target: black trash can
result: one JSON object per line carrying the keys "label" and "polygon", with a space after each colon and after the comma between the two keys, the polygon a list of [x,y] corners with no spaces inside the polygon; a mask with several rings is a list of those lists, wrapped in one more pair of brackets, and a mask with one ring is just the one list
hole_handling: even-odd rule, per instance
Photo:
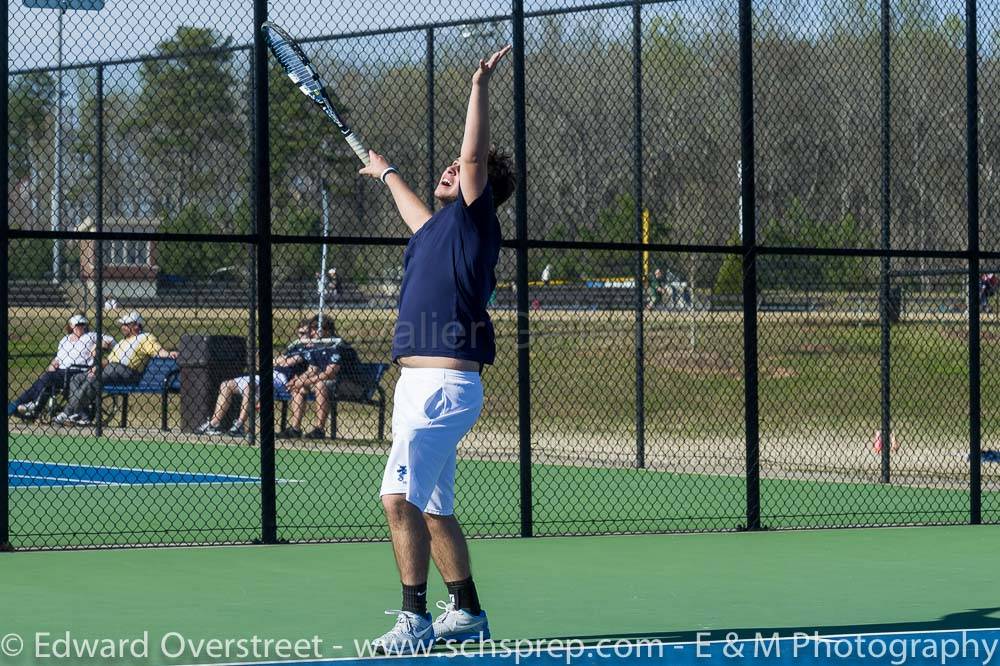
{"label": "black trash can", "polygon": [[889,289],[887,308],[888,319],[890,324],[894,324],[899,323],[903,310],[903,291],[901,287],[894,287]]}
{"label": "black trash can", "polygon": [[[181,337],[177,362],[180,367],[181,391],[181,429],[185,432],[192,432],[210,418],[214,409],[219,386],[224,381],[245,374],[246,360],[246,341],[243,337],[196,334],[186,334]],[[234,400],[223,427],[227,427],[239,409],[239,400]]]}

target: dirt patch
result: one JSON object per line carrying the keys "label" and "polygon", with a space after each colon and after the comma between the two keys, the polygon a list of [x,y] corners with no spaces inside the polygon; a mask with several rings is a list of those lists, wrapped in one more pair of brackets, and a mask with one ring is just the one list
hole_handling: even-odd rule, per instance
{"label": "dirt patch", "polygon": [[[945,330],[940,331],[940,335],[947,339],[963,343],[967,343],[968,339],[968,330],[964,328],[950,328]],[[980,337],[980,342],[1000,342],[1000,332],[994,332],[981,330]]]}
{"label": "dirt patch", "polygon": [[830,354],[838,351],[835,346],[826,344],[807,343],[799,346],[794,351],[794,353],[807,354]]}
{"label": "dirt patch", "polygon": [[729,358],[717,352],[705,351],[657,351],[653,353],[647,353],[645,357],[646,366],[680,373],[694,377],[723,377],[733,379],[738,379],[742,377],[743,371],[742,361]]}
{"label": "dirt patch", "polygon": [[[678,373],[691,377],[715,377],[738,380],[742,379],[744,370],[742,358],[732,358],[718,352],[706,351],[699,352],[685,351],[657,351],[653,353],[647,353],[645,357],[646,367],[660,369]],[[779,364],[769,363],[769,358],[761,359],[759,367],[760,376],[770,379],[786,379],[798,376],[798,371]]]}

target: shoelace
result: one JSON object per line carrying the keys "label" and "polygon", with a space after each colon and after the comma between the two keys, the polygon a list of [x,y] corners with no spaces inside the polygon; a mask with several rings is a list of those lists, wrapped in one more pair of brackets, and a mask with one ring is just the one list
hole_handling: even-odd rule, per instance
{"label": "shoelace", "polygon": [[442,621],[452,614],[460,612],[458,610],[452,602],[445,602],[440,600],[436,602],[437,608],[443,611],[443,614],[437,618],[438,621]]}
{"label": "shoelace", "polygon": [[408,614],[401,610],[386,610],[385,615],[397,615],[397,620],[394,629],[399,628],[401,624],[405,625],[405,630],[412,632],[413,630],[411,619]]}

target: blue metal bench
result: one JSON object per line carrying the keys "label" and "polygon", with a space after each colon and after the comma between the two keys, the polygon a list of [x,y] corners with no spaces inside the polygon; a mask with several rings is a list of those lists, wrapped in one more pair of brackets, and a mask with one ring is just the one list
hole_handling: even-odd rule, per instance
{"label": "blue metal bench", "polygon": [[131,384],[107,384],[103,386],[103,394],[110,396],[122,396],[122,405],[120,423],[121,428],[127,427],[128,417],[129,396],[133,394],[159,394],[161,398],[161,430],[168,431],[168,397],[171,393],[176,394],[180,392],[180,369],[175,359],[164,357],[153,357],[148,362],[138,382]]}
{"label": "blue metal bench", "polygon": [[[334,394],[330,402],[331,439],[337,439],[337,402],[348,402],[375,406],[379,408],[378,420],[378,440],[384,440],[385,416],[385,393],[380,383],[389,365],[382,363],[363,363],[358,365],[357,375],[349,379],[353,379],[351,391],[342,390],[340,385],[334,380]],[[281,430],[286,429],[288,404],[292,397],[285,387],[275,389],[274,399],[281,402]],[[311,401],[315,401],[315,396],[311,393],[307,399]]]}

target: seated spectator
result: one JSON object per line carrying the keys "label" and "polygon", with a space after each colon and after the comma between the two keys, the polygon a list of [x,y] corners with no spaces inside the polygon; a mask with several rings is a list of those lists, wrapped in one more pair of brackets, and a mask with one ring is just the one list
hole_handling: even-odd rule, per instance
{"label": "seated spectator", "polygon": [[[114,346],[102,363],[102,383],[107,384],[133,384],[138,382],[149,360],[154,357],[177,358],[177,352],[170,352],[162,347],[156,337],[144,331],[144,321],[139,312],[133,311],[124,315],[117,320],[120,325],[123,339]],[[58,424],[70,423],[78,425],[89,425],[91,421],[90,411],[98,406],[99,399],[96,369],[92,367],[88,372],[79,374],[70,381],[70,399],[63,411],[54,418],[54,422]]]}
{"label": "seated spectator", "polygon": [[340,293],[340,281],[336,267],[329,269],[328,276],[327,287],[331,296],[335,299]]}
{"label": "seated spectator", "polygon": [[1000,286],[1000,277],[993,273],[988,273],[980,275],[979,287],[980,307],[983,312],[988,309],[989,300],[997,291]]}
{"label": "seated spectator", "polygon": [[647,289],[647,308],[653,308],[663,304],[664,299],[667,288],[664,279],[663,273],[661,269],[657,268],[654,272],[653,276],[649,278]]}
{"label": "seated spectator", "polygon": [[[215,435],[223,434],[222,422],[229,410],[230,406],[237,395],[241,396],[242,400],[239,416],[225,433],[231,436],[242,437],[246,435],[249,420],[251,413],[250,376],[246,375],[225,381],[220,384],[215,409],[211,418],[195,430],[196,434]],[[303,353],[309,342],[317,337],[316,324],[307,320],[302,320],[297,329],[298,340],[288,346],[285,353],[273,359],[273,368],[272,384],[275,389],[285,386],[290,379],[305,371],[307,367]],[[259,386],[259,375],[254,376],[255,386]]]}
{"label": "seated spectator", "polygon": [[[43,373],[30,387],[8,406],[8,414],[29,421],[36,418],[43,397],[62,390],[73,376],[85,372],[93,365],[96,352],[97,333],[89,331],[88,319],[80,313],[70,318],[66,330],[66,334],[59,342],[56,355]],[[114,337],[104,335],[104,350],[110,349],[114,342]]]}
{"label": "seated spectator", "polygon": [[360,361],[354,349],[341,338],[336,337],[332,319],[325,318],[321,337],[302,353],[307,365],[306,371],[289,380],[286,387],[292,397],[290,423],[278,436],[282,438],[303,438],[301,427],[309,395],[315,395],[316,410],[313,428],[303,436],[309,439],[325,439],[325,423],[329,415],[330,402],[335,396],[339,384],[353,382],[358,375]]}

